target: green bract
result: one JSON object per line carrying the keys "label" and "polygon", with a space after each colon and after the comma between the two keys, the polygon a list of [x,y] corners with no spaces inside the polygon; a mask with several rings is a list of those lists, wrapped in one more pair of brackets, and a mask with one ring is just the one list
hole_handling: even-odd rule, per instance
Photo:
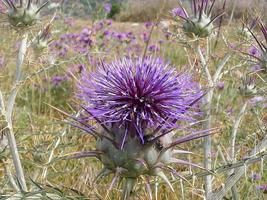
{"label": "green bract", "polygon": [[9,24],[16,28],[22,28],[32,26],[36,23],[39,18],[39,13],[48,3],[48,1],[46,1],[39,7],[38,8],[39,1],[35,2],[37,3],[32,3],[32,0],[28,0],[27,2],[22,0],[19,1],[19,3],[16,3],[10,0],[5,0],[4,3],[8,8],[7,16]]}
{"label": "green bract", "polygon": [[209,36],[212,32],[213,28],[213,24],[211,22],[210,17],[208,17],[203,14],[201,19],[195,18],[187,20],[186,21],[183,25],[183,29],[186,34],[190,37],[192,37],[196,36],[200,38],[204,38]]}
{"label": "green bract", "polygon": [[34,25],[37,21],[39,16],[37,10],[38,12],[38,10],[37,6],[33,5],[32,4],[30,8],[20,7],[19,7],[15,9],[9,10],[8,15],[8,20],[11,25],[15,27],[23,27],[30,26]]}

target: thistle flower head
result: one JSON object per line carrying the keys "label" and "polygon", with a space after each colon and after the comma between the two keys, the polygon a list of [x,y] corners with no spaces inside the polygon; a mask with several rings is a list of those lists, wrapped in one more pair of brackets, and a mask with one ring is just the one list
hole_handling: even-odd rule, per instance
{"label": "thistle flower head", "polygon": [[[78,123],[72,123],[72,125],[81,129],[94,136],[97,141],[95,150],[88,152],[77,152],[68,158],[96,157],[103,163],[104,168],[97,177],[98,179],[111,173],[115,174],[110,187],[111,188],[119,177],[124,183],[122,197],[123,200],[127,199],[131,194],[134,189],[135,182],[142,176],[157,176],[167,183],[170,188],[174,191],[170,182],[164,172],[168,171],[180,178],[184,179],[170,164],[177,164],[188,165],[204,169],[198,165],[185,160],[177,159],[176,154],[191,153],[187,151],[175,150],[174,147],[179,144],[209,135],[211,130],[197,132],[186,135],[182,137],[175,138],[173,130],[179,127],[177,121],[191,121],[196,113],[194,106],[201,98],[204,95],[197,83],[193,81],[190,75],[177,72],[159,58],[148,57],[143,59],[138,59],[124,58],[107,64],[102,62],[98,67],[97,72],[87,73],[84,70],[78,85],[78,96],[83,100],[84,104],[83,109],[85,111],[81,117],[71,117]],[[91,126],[87,122],[93,118],[100,127]],[[148,181],[148,187],[151,187]]]}
{"label": "thistle flower head", "polygon": [[183,120],[187,121],[193,119],[188,114],[191,107],[195,100],[199,98],[202,94],[197,83],[193,82],[191,75],[176,72],[175,70],[158,58],[149,57],[143,60],[139,59],[134,60],[129,58],[115,61],[110,64],[103,63],[95,73],[88,74],[84,74],[79,85],[79,96],[87,103],[86,108],[93,116],[98,118],[103,123],[108,123],[115,122],[130,127],[134,127],[136,133],[144,144],[144,137],[149,134],[149,130],[157,127],[161,125],[164,129],[177,127],[176,122]]}
{"label": "thistle flower head", "polygon": [[25,0],[14,1],[12,0],[1,0],[4,4],[8,9],[8,10],[7,14],[9,23],[10,23],[13,27],[20,28],[26,27],[34,25],[37,21],[39,17],[39,12],[48,4],[48,0],[44,3],[39,7],[38,8],[39,0],[36,0],[34,4],[32,0],[25,1]]}
{"label": "thistle flower head", "polygon": [[[192,0],[191,3],[192,14],[190,15],[180,3],[180,8],[176,8],[172,10],[172,13],[174,17],[179,17],[185,21],[183,25],[183,31],[190,37],[195,37],[203,38],[207,37],[212,33],[214,26],[213,27],[213,22],[224,14],[224,10],[213,17],[212,16],[212,10],[214,6],[216,0]],[[225,1],[224,4],[225,6]]]}

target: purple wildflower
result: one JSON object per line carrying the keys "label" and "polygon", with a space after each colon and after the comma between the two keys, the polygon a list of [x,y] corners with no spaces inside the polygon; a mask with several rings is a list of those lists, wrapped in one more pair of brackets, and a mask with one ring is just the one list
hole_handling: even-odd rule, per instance
{"label": "purple wildflower", "polygon": [[5,57],[0,55],[0,67],[3,67],[5,63]]}
{"label": "purple wildflower", "polygon": [[261,179],[261,175],[256,173],[254,173],[251,175],[251,179],[254,181],[257,181]]}
{"label": "purple wildflower", "polygon": [[108,26],[112,25],[112,20],[110,19],[106,20],[105,19],[105,24]]}
{"label": "purple wildflower", "polygon": [[64,18],[64,24],[65,24],[70,27],[74,26],[75,24],[75,22],[73,18]]}
{"label": "purple wildflower", "polygon": [[265,193],[267,193],[267,184],[263,184],[265,185],[260,185],[256,186],[256,189],[264,192]]}
{"label": "purple wildflower", "polygon": [[142,38],[145,43],[146,43],[150,40],[149,39],[148,33],[144,32],[142,34]]}
{"label": "purple wildflower", "polygon": [[112,8],[112,5],[109,3],[105,3],[103,7],[105,12],[108,14],[109,14]]}
{"label": "purple wildflower", "polygon": [[66,80],[66,76],[62,76],[56,75],[52,77],[51,81],[54,87],[58,87],[62,82]]}
{"label": "purple wildflower", "polygon": [[249,53],[251,56],[260,57],[261,57],[261,53],[259,49],[258,51],[258,47],[257,49],[253,44],[249,49]]}
{"label": "purple wildflower", "polygon": [[219,90],[223,90],[225,86],[224,82],[218,82],[216,85],[217,89]]}
{"label": "purple wildflower", "polygon": [[148,50],[148,51],[153,52],[158,52],[159,51],[159,47],[157,45],[151,44],[153,45],[149,45]]}
{"label": "purple wildflower", "polygon": [[257,96],[253,97],[253,98],[249,100],[249,104],[252,106],[254,106],[258,105],[262,103],[264,103],[264,102],[266,99],[262,96]]}
{"label": "purple wildflower", "polygon": [[187,15],[183,9],[179,7],[172,9],[171,13],[173,17],[177,17],[186,18]]}
{"label": "purple wildflower", "polygon": [[253,55],[255,54],[250,53],[250,57],[251,56],[257,60],[259,64],[263,69],[267,70],[267,27],[262,23],[264,22],[259,21],[260,28],[264,38],[265,42],[265,45],[263,40],[263,42],[262,42],[259,40],[251,30],[250,28],[249,30],[250,32],[256,41],[259,47],[257,54]]}
{"label": "purple wildflower", "polygon": [[147,29],[148,29],[154,24],[152,22],[148,21],[149,22],[145,22],[145,24],[144,24],[146,28]]}
{"label": "purple wildflower", "polygon": [[156,129],[159,126],[164,129],[172,129],[177,127],[177,121],[189,121],[193,120],[191,116],[196,113],[191,109],[193,104],[201,98],[202,94],[198,84],[192,81],[191,75],[176,72],[175,69],[166,64],[159,58],[148,57],[143,60],[126,58],[109,63],[111,64],[102,63],[96,72],[89,74],[84,72],[78,86],[79,90],[78,96],[86,102],[85,109],[89,113],[102,124],[106,124],[115,122],[126,127],[133,128],[136,134],[144,144],[144,137],[148,134],[146,130]]}

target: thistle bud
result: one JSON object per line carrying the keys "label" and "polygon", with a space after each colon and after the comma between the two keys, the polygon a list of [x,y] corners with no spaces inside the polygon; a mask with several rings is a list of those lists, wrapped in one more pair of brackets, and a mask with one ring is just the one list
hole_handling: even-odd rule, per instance
{"label": "thistle bud", "polygon": [[213,27],[213,22],[224,14],[224,11],[223,11],[212,18],[211,16],[212,14],[212,9],[214,5],[215,1],[205,0],[198,0],[194,1],[191,1],[191,6],[193,13],[192,17],[186,12],[185,8],[181,5],[181,8],[176,8],[172,10],[172,14],[174,18],[179,17],[185,21],[183,25],[183,30],[187,36],[192,37],[196,37],[203,38],[208,37],[212,33],[214,26]]}
{"label": "thistle bud", "polygon": [[49,24],[47,27],[46,25],[46,28],[39,33],[36,38],[33,42],[32,46],[33,46],[34,53],[35,53],[38,58],[40,54],[46,49],[47,49],[48,46],[51,41],[52,40],[49,40],[51,33],[51,28]]}
{"label": "thistle bud", "polygon": [[239,86],[239,90],[242,96],[248,97],[255,96],[253,95],[257,94],[257,90],[255,82],[255,79],[251,78],[253,77],[248,77],[246,76],[242,78],[242,82],[240,88]]}
{"label": "thistle bud", "polygon": [[206,16],[204,13],[200,19],[196,18],[193,18],[186,21],[183,25],[183,31],[190,37],[196,36],[200,38],[204,38],[209,36],[212,32],[214,26],[213,25],[209,16]]}
{"label": "thistle bud", "polygon": [[38,8],[38,5],[33,3],[32,4],[32,0],[28,0],[27,4],[25,1],[21,0],[20,0],[18,5],[12,1],[10,0],[5,0],[4,2],[8,9],[7,15],[9,23],[14,27],[18,28],[29,27],[27,26],[32,26],[36,23],[39,18],[39,12],[48,4],[48,0],[44,3]]}

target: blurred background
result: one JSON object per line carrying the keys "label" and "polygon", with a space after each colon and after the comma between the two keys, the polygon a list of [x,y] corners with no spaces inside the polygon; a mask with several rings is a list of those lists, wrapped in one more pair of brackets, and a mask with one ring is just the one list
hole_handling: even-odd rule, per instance
{"label": "blurred background", "polygon": [[[57,7],[61,7],[61,11],[69,16],[86,18],[90,17],[94,19],[103,17],[103,13],[106,9],[102,6],[109,3],[111,11],[108,17],[115,19],[119,21],[124,21],[141,22],[154,20],[158,16],[159,12],[162,13],[160,17],[167,18],[169,17],[169,10],[174,7],[178,5],[178,0],[107,0],[79,0],[75,1],[71,0],[51,0],[52,4],[51,3],[49,7],[51,11]],[[262,13],[262,18],[266,19],[267,4],[267,0],[228,0],[226,6],[226,17],[242,18],[243,15],[255,16],[255,14]],[[218,7],[219,3],[215,3],[215,13],[223,8]],[[192,0],[179,0],[186,5]]]}

